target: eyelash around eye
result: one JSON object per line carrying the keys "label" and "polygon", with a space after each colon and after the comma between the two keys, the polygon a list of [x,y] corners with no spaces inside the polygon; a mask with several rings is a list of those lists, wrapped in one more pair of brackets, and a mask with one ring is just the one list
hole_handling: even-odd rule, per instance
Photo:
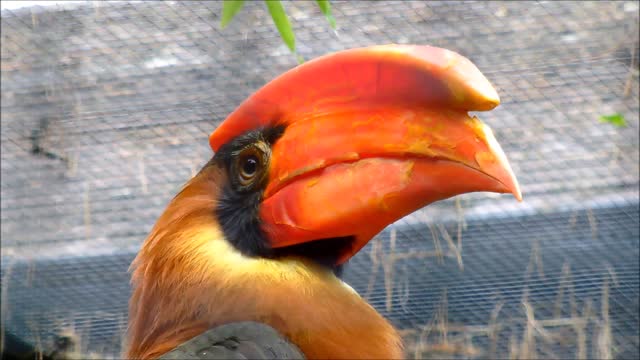
{"label": "eyelash around eye", "polygon": [[262,169],[261,157],[253,151],[249,150],[238,157],[236,170],[238,180],[242,186],[250,186],[255,178],[259,175],[259,173]]}
{"label": "eyelash around eye", "polygon": [[[270,148],[265,142],[258,142],[257,143],[247,146],[237,152],[234,156],[234,162],[231,171],[232,177],[238,191],[243,192],[250,191],[258,187],[263,183],[266,173],[266,169],[268,165],[268,161],[270,154]],[[254,164],[247,164],[248,161]]]}

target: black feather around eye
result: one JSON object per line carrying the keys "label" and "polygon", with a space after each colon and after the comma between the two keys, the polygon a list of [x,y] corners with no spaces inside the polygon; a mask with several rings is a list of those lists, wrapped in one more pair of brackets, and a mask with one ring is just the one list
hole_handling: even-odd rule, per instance
{"label": "black feather around eye", "polygon": [[[268,169],[271,152],[270,148],[284,132],[284,126],[275,126],[248,132],[235,138],[220,148],[214,157],[214,161],[227,170],[229,182],[222,188],[216,211],[218,219],[227,240],[243,254],[249,256],[271,257],[272,253],[268,240],[261,229],[261,223],[259,215],[259,209],[263,194],[268,178]],[[255,173],[250,175],[245,167],[245,160],[252,157],[256,162]],[[243,170],[247,174],[242,174]]]}
{"label": "black feather around eye", "polygon": [[243,194],[239,193],[232,189],[229,183],[222,190],[217,208],[217,213],[218,219],[227,240],[243,254],[249,256],[254,256],[271,257],[271,251],[268,240],[262,231],[259,216],[259,206],[262,196],[262,192],[255,192]]}
{"label": "black feather around eye", "polygon": [[[351,247],[354,240],[351,236],[313,241],[302,244],[276,249],[271,248],[270,243],[263,231],[259,212],[264,190],[268,180],[267,176],[271,153],[271,147],[284,131],[283,125],[249,132],[238,137],[221,147],[212,160],[227,170],[229,180],[221,190],[216,211],[217,217],[227,240],[239,251],[246,256],[272,258],[295,256],[311,259],[320,265],[328,267],[338,276],[342,275],[343,265],[337,265],[337,261],[342,253]],[[253,156],[256,160],[255,169],[251,163],[248,168],[244,168],[245,161]],[[240,176],[242,171],[246,171],[246,177],[251,183],[242,183]]]}

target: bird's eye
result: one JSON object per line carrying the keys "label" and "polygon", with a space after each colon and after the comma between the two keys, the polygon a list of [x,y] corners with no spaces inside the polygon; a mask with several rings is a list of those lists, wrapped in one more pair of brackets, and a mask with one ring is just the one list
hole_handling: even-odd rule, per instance
{"label": "bird's eye", "polygon": [[246,179],[249,179],[253,177],[257,171],[259,165],[258,162],[258,158],[254,155],[249,155],[244,159],[242,163],[241,176]]}
{"label": "bird's eye", "polygon": [[240,153],[237,159],[236,171],[239,184],[243,187],[248,187],[254,184],[260,177],[263,166],[263,158],[259,150],[254,147],[249,147]]}

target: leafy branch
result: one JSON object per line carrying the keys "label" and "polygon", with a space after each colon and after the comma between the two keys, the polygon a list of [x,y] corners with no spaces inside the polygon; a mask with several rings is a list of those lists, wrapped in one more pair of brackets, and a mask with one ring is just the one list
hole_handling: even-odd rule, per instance
{"label": "leafy branch", "polygon": [[623,115],[619,113],[614,113],[616,114],[606,115],[601,115],[599,119],[601,123],[602,122],[605,123],[609,123],[617,127],[626,127],[627,124],[625,119]]}
{"label": "leafy branch", "polygon": [[[265,0],[265,4],[278,31],[282,39],[291,52],[295,55],[300,64],[305,60],[297,53],[295,35],[288,17],[280,0]],[[223,30],[227,26],[244,5],[244,0],[224,0],[220,25]],[[331,12],[331,6],[329,0],[316,0],[316,3],[327,20],[332,29],[336,29],[336,22]]]}

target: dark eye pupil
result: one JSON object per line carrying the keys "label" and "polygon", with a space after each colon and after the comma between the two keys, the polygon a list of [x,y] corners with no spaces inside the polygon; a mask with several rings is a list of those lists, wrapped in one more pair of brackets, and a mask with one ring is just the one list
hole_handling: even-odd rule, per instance
{"label": "dark eye pupil", "polygon": [[248,175],[252,175],[257,171],[258,165],[258,160],[255,156],[251,155],[245,159],[243,166],[243,172]]}

